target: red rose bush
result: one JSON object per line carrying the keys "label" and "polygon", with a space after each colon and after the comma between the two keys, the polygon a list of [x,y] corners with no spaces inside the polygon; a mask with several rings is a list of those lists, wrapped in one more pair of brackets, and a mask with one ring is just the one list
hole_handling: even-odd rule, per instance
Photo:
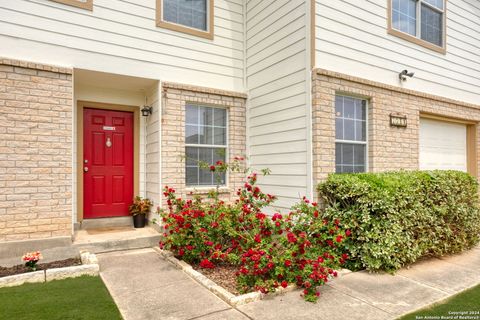
{"label": "red rose bush", "polygon": [[167,199],[168,210],[160,210],[165,232],[160,243],[161,248],[172,251],[177,257],[189,263],[198,264],[202,268],[214,269],[218,264],[231,264],[239,267],[236,273],[238,289],[242,292],[258,290],[264,293],[271,292],[280,287],[284,288],[292,284],[303,288],[303,296],[308,301],[316,301],[319,295],[317,288],[338,275],[335,270],[340,268],[348,258],[344,243],[350,233],[348,230],[343,230],[338,220],[331,221],[323,218],[319,206],[304,197],[292,210],[288,215],[279,214],[267,215],[262,211],[275,200],[274,196],[263,193],[257,185],[257,174],[253,173],[249,176],[244,186],[237,191],[237,199],[232,203],[226,203],[214,197],[215,201],[198,197],[192,200],[187,200],[177,197],[173,188],[165,187],[164,194]]}

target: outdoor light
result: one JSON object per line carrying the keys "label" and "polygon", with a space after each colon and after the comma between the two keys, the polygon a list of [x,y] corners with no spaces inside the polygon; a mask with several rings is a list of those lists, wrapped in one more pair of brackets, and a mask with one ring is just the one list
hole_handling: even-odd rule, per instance
{"label": "outdoor light", "polygon": [[149,106],[148,106],[147,102],[147,98],[145,95],[145,104],[141,110],[142,116],[147,117],[152,114],[153,111],[153,107]]}
{"label": "outdoor light", "polygon": [[145,105],[141,110],[142,116],[147,117],[152,114],[152,110],[154,109],[150,106]]}
{"label": "outdoor light", "polygon": [[414,72],[410,72],[409,74],[408,70],[404,69],[406,70],[403,70],[403,71],[399,73],[399,79],[402,81],[406,81],[407,78],[405,77],[410,77],[411,79],[414,75]]}

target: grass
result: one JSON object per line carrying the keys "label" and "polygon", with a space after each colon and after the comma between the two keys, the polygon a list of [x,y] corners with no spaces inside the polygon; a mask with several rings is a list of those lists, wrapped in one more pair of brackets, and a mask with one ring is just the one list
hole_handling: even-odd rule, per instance
{"label": "grass", "polygon": [[[454,320],[456,315],[463,316],[469,319],[468,316],[472,317],[472,319],[480,319],[480,285],[477,286],[458,294],[446,300],[432,306],[404,316],[399,320],[427,319],[435,316],[441,319],[441,316],[447,317],[452,315]],[[451,314],[451,312],[468,312],[465,314]],[[456,319],[462,319],[460,317]]]}
{"label": "grass", "polygon": [[18,320],[25,319],[46,319],[50,320],[79,319],[108,319],[110,320],[121,319],[118,309],[102,281],[99,277],[82,276],[84,277],[61,280],[38,284],[27,284],[20,286],[0,289],[0,319],[14,319]]}

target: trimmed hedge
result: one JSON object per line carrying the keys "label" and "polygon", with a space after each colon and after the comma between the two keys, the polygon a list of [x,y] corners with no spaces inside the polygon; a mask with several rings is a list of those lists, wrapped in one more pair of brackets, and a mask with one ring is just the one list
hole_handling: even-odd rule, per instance
{"label": "trimmed hedge", "polygon": [[381,270],[392,272],[425,256],[440,256],[460,252],[470,248],[479,242],[480,228],[480,214],[478,198],[478,183],[473,177],[466,173],[455,171],[399,171],[401,172],[350,174],[331,174],[325,183],[318,184],[319,197],[324,201],[324,214],[326,218],[339,218],[352,233],[349,248],[351,256],[350,268],[356,269]]}

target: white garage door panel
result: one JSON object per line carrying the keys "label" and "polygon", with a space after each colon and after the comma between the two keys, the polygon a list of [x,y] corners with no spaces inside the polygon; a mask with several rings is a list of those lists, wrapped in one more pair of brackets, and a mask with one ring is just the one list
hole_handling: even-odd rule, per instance
{"label": "white garage door panel", "polygon": [[467,134],[466,125],[441,121],[428,119],[420,119],[420,145],[419,164],[421,170],[435,170],[433,169],[467,171],[467,147],[466,138]]}

